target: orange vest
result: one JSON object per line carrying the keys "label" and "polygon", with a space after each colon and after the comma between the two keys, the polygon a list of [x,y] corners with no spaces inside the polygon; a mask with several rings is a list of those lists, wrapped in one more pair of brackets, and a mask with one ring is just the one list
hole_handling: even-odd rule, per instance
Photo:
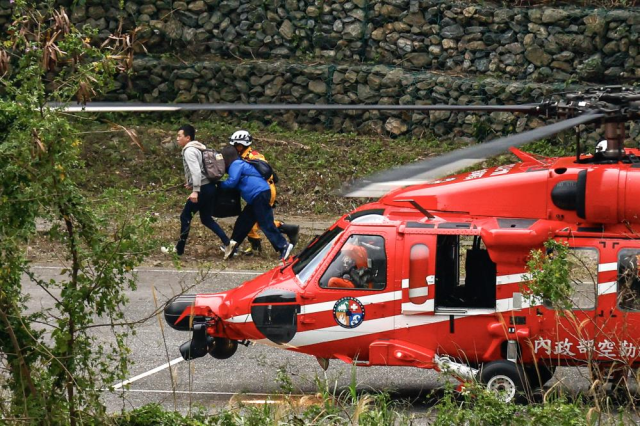
{"label": "orange vest", "polygon": [[[244,160],[249,160],[256,159],[268,162],[264,156],[257,151],[253,150],[248,146],[239,156]],[[271,195],[270,204],[272,207],[275,202],[276,196],[276,188],[272,178],[267,181],[271,191]]]}

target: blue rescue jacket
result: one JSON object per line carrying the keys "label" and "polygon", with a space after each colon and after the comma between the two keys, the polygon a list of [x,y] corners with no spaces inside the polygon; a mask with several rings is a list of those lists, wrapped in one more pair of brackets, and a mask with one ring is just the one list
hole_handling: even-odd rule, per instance
{"label": "blue rescue jacket", "polygon": [[236,160],[230,165],[228,173],[228,179],[222,182],[221,183],[221,187],[226,189],[233,188],[239,188],[242,198],[250,205],[258,194],[264,191],[270,190],[269,184],[252,165],[240,159]]}

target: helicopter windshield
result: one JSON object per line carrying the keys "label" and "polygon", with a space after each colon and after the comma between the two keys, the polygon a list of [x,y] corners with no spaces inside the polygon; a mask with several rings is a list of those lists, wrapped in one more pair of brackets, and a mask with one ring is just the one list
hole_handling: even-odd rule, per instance
{"label": "helicopter windshield", "polygon": [[343,231],[343,229],[339,227],[332,228],[320,236],[316,237],[298,256],[298,262],[295,263],[292,268],[301,283],[305,284],[334,243],[339,237]]}

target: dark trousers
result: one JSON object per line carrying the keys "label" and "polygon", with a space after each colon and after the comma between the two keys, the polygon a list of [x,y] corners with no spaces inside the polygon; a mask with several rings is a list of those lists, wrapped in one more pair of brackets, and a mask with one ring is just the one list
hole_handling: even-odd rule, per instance
{"label": "dark trousers", "polygon": [[273,210],[269,203],[271,198],[271,190],[265,190],[256,196],[251,204],[247,204],[239,216],[235,223],[231,239],[239,244],[245,239],[255,223],[257,222],[265,235],[272,245],[277,251],[281,252],[287,248],[288,244],[285,239],[275,226],[274,221]]}
{"label": "dark trousers", "polygon": [[180,216],[181,226],[180,239],[176,247],[178,254],[182,254],[188,238],[190,229],[191,222],[195,214],[199,212],[201,223],[217,235],[225,246],[229,244],[230,240],[217,222],[212,217],[214,204],[216,193],[216,187],[214,183],[210,183],[205,185],[201,186],[197,204],[188,199]]}

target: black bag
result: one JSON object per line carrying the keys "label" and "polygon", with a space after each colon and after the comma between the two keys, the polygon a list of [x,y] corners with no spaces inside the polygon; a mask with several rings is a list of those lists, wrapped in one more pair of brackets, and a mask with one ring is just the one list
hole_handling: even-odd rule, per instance
{"label": "black bag", "polygon": [[279,180],[276,174],[270,164],[265,161],[257,159],[250,159],[245,161],[253,166],[260,174],[267,181],[272,178],[274,183],[278,183]]}
{"label": "black bag", "polygon": [[222,218],[239,216],[241,212],[241,208],[240,191],[234,188],[232,189],[225,189],[216,184],[217,188],[213,210],[213,216],[217,218]]}

